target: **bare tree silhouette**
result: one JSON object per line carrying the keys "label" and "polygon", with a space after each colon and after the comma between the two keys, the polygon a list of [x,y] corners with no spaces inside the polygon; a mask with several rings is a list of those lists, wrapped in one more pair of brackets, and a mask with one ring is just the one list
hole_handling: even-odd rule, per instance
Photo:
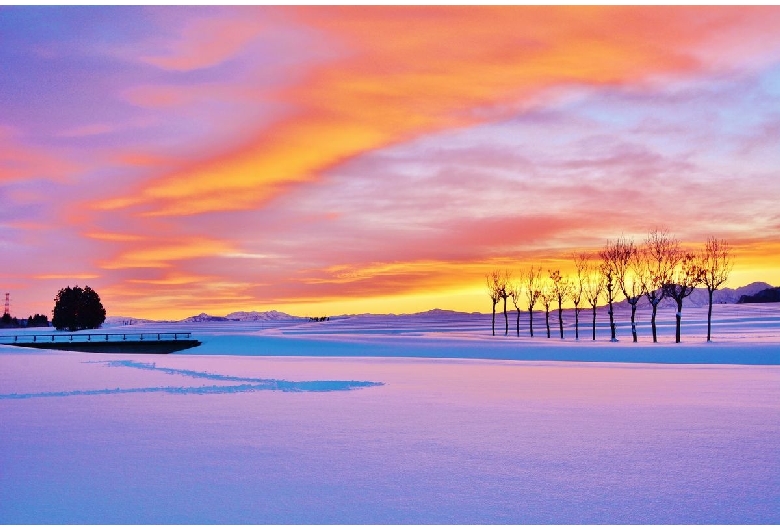
{"label": "bare tree silhouette", "polygon": [[555,297],[552,286],[547,278],[541,282],[539,291],[540,293],[539,297],[545,309],[545,319],[547,335],[548,340],[551,336],[549,318],[550,306]]}
{"label": "bare tree silhouette", "polygon": [[521,275],[523,280],[528,300],[529,322],[530,337],[534,337],[533,326],[533,311],[536,303],[539,299],[541,295],[541,267],[535,268],[532,265],[529,270]]}
{"label": "bare tree silhouette", "polygon": [[571,290],[571,285],[567,278],[562,276],[559,270],[552,271],[549,271],[552,291],[554,298],[557,299],[558,305],[558,316],[560,335],[560,339],[564,338],[562,311],[562,303],[569,298]]}
{"label": "bare tree silhouette", "polygon": [[519,331],[520,323],[520,315],[521,311],[520,304],[520,299],[523,290],[522,285],[518,282],[513,282],[509,285],[508,292],[512,299],[517,314],[516,327],[516,331],[518,338],[520,335]]}
{"label": "bare tree silhouette", "polygon": [[703,276],[703,271],[701,266],[699,257],[692,252],[685,252],[675,269],[670,276],[669,281],[664,287],[666,295],[674,299],[677,304],[675,342],[680,344],[680,335],[683,300],[691,294],[696,286],[701,283]]}
{"label": "bare tree silhouette", "polygon": [[520,337],[521,298],[524,292],[528,303],[530,337],[534,336],[533,313],[538,300],[544,305],[547,337],[551,337],[549,317],[551,303],[557,299],[560,338],[564,338],[563,303],[571,298],[575,311],[575,339],[579,341],[579,315],[584,297],[592,309],[592,339],[596,341],[596,323],[599,300],[604,298],[608,306],[611,340],[617,343],[617,332],[614,313],[615,298],[621,291],[631,308],[631,327],[633,342],[638,342],[636,315],[638,303],[644,295],[652,307],[651,323],[653,342],[657,342],[657,307],[666,296],[675,300],[677,306],[675,339],[678,344],[681,340],[681,322],[683,302],[693,291],[696,286],[703,283],[707,287],[709,304],[708,313],[707,342],[711,341],[713,294],[727,279],[733,267],[731,247],[723,240],[712,237],[708,238],[701,252],[682,251],[678,240],[669,234],[666,229],[653,229],[639,247],[632,240],[624,236],[607,242],[597,254],[578,253],[572,256],[575,264],[576,278],[565,278],[558,269],[548,271],[549,277],[543,280],[540,267],[531,266],[529,270],[521,270],[517,281],[512,281],[512,274],[508,271],[492,270],[486,277],[486,288],[492,302],[492,333],[495,337],[496,304],[502,299],[505,324],[505,336],[508,336],[507,299],[511,297],[516,311],[516,335]]}
{"label": "bare tree silhouette", "polygon": [[580,304],[583,296],[585,277],[587,270],[587,255],[583,253],[573,255],[576,272],[576,279],[571,285],[571,292],[570,296],[575,308],[575,340],[579,340],[579,313],[581,310]]}
{"label": "bare tree silhouette", "polygon": [[631,328],[633,343],[638,341],[636,326],[636,311],[637,305],[643,294],[641,283],[638,278],[636,271],[638,267],[637,253],[637,249],[632,239],[621,237],[614,242],[611,255],[616,276],[617,281],[626,300],[631,307]]}
{"label": "bare tree silhouette", "polygon": [[500,296],[503,300],[503,312],[505,319],[505,336],[508,336],[508,325],[507,304],[507,300],[510,295],[509,290],[511,279],[511,273],[508,271],[504,271],[501,276],[500,287]]}
{"label": "bare tree silhouette", "polygon": [[499,270],[494,270],[486,275],[486,284],[488,295],[490,296],[492,303],[492,335],[495,336],[495,309],[499,299],[501,298],[501,288],[502,274]]}
{"label": "bare tree silhouette", "polygon": [[654,229],[649,234],[640,250],[637,270],[643,293],[652,307],[651,323],[653,342],[657,344],[657,328],[656,323],[657,307],[666,295],[664,285],[670,283],[670,276],[681,256],[679,249],[679,242],[665,230]]}
{"label": "bare tree silhouette", "polygon": [[705,243],[704,249],[700,258],[702,270],[702,281],[707,288],[709,305],[708,310],[707,342],[711,342],[711,324],[713,305],[713,294],[727,279],[733,267],[731,248],[726,241],[710,236]]}
{"label": "bare tree silhouette", "polygon": [[599,267],[593,263],[590,256],[583,254],[585,258],[585,281],[583,286],[586,299],[592,308],[592,340],[596,341],[596,319],[598,302],[604,292],[606,285],[606,280]]}
{"label": "bare tree silhouette", "polygon": [[608,240],[604,248],[598,253],[601,260],[600,266],[600,270],[605,282],[605,292],[609,308],[608,312],[610,321],[611,341],[617,343],[613,304],[616,296],[617,282],[617,273],[615,268],[616,254],[617,252],[615,244]]}

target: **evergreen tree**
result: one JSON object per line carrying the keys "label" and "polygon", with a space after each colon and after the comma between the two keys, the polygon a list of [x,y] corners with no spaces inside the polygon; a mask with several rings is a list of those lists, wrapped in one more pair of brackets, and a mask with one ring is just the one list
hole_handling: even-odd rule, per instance
{"label": "evergreen tree", "polygon": [[68,286],[58,292],[55,302],[52,323],[57,330],[77,331],[83,329],[98,329],[106,319],[106,312],[97,293],[88,286],[83,289],[77,286],[73,288]]}

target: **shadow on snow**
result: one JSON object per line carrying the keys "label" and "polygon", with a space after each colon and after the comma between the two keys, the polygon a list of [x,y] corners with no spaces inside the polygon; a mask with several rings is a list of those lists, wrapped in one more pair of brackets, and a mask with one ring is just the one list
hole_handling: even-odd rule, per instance
{"label": "shadow on snow", "polygon": [[52,392],[0,394],[0,399],[20,399],[80,396],[144,393],[157,392],[182,395],[187,394],[226,394],[267,390],[287,392],[320,392],[345,391],[374,386],[383,386],[382,382],[360,381],[291,381],[243,377],[169,368],[157,367],[155,363],[144,363],[126,360],[116,361],[87,361],[87,363],[105,364],[110,367],[124,367],[161,372],[166,374],[218,381],[235,382],[244,383],[239,385],[217,385],[193,387],[174,387],[170,386],[158,387],[60,391]]}

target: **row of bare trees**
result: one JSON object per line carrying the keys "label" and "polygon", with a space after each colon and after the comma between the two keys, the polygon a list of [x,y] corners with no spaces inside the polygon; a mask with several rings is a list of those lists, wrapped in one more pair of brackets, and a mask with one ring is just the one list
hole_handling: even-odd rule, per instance
{"label": "row of bare trees", "polygon": [[636,311],[639,303],[644,296],[652,307],[651,324],[653,342],[657,342],[656,318],[658,305],[667,297],[676,302],[676,342],[680,343],[680,332],[683,302],[693,291],[696,286],[706,286],[709,300],[707,342],[711,342],[711,329],[713,294],[727,279],[733,265],[731,247],[723,240],[711,236],[699,250],[685,249],[677,239],[666,231],[655,229],[638,245],[627,236],[610,241],[597,253],[581,253],[573,256],[575,273],[570,277],[562,275],[559,269],[549,270],[547,276],[542,276],[542,268],[533,266],[520,272],[516,277],[509,271],[493,270],[486,277],[487,290],[492,302],[492,331],[495,336],[496,305],[502,300],[506,336],[508,332],[507,300],[511,298],[516,311],[516,332],[520,337],[520,315],[523,308],[528,310],[530,336],[534,337],[533,312],[538,303],[544,308],[547,337],[551,336],[549,316],[552,305],[557,303],[560,338],[564,339],[563,316],[563,303],[571,301],[574,306],[575,326],[575,338],[579,341],[579,314],[586,302],[592,309],[592,339],[596,341],[596,318],[599,301],[604,300],[608,306],[611,340],[617,342],[613,305],[621,293],[631,308],[631,330],[633,342],[637,342]]}

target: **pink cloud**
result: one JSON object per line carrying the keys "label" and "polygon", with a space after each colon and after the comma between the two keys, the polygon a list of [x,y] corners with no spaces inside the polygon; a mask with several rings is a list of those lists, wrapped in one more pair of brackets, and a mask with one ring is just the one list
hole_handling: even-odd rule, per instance
{"label": "pink cloud", "polygon": [[142,61],[166,70],[187,71],[211,67],[226,61],[243,49],[265,29],[266,23],[258,17],[236,14],[232,16],[196,19],[187,21],[181,29],[177,38],[163,46],[163,52],[138,58]]}
{"label": "pink cloud", "polygon": [[83,165],[74,162],[68,158],[58,156],[52,150],[25,144],[14,129],[7,127],[0,126],[0,182],[16,182],[36,178],[62,182],[83,169]]}

